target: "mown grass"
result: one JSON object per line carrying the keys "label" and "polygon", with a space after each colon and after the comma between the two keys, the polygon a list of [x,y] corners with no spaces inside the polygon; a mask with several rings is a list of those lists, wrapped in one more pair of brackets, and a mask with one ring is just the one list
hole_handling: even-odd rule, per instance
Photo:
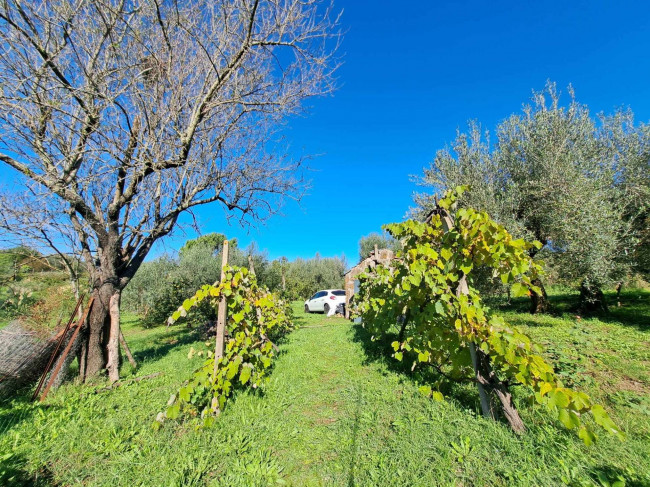
{"label": "mown grass", "polygon": [[635,293],[605,320],[577,318],[565,310],[554,316],[535,317],[505,310],[506,317],[549,347],[547,353],[572,384],[599,398],[629,434],[625,443],[603,435],[595,446],[587,449],[575,436],[550,420],[543,410],[519,403],[529,431],[522,437],[512,434],[505,425],[485,420],[478,414],[475,394],[472,388],[459,388],[440,404],[418,394],[417,383],[390,359],[380,354],[363,329],[342,319],[302,314],[300,302],[295,305],[300,327],[284,341],[268,384],[259,391],[237,393],[212,429],[198,430],[193,422],[168,422],[156,433],[150,425],[183,380],[201,363],[202,358],[187,359],[188,351],[201,343],[192,331],[180,328],[143,330],[132,317],[125,324],[125,334],[141,366],[134,372],[126,364],[122,375],[126,378],[162,372],[160,376],[95,393],[105,383],[91,386],[66,385],[41,405],[30,405],[23,397],[0,405],[0,478],[5,485],[108,485],[143,486],[176,485],[262,486],[279,484],[300,486],[565,485],[610,485],[621,479],[628,486],[650,485],[650,413],[647,402],[650,385],[649,330],[640,317],[650,312],[650,293]]}

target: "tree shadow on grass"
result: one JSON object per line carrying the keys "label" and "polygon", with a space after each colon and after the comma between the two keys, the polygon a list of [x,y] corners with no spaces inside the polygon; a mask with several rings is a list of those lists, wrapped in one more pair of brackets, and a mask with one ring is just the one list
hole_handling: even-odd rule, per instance
{"label": "tree shadow on grass", "polygon": [[[364,365],[372,363],[382,363],[388,371],[396,373],[417,384],[430,384],[441,379],[439,373],[432,368],[428,369],[417,368],[414,372],[411,368],[412,362],[406,360],[398,361],[391,356],[394,352],[391,343],[397,339],[397,334],[388,334],[382,339],[373,340],[369,331],[360,325],[352,326],[353,340],[361,344],[365,353]],[[480,402],[477,390],[467,384],[455,384],[445,381],[439,391],[454,400],[462,408],[480,416]]]}
{"label": "tree shadow on grass", "polygon": [[296,328],[297,329],[307,324],[307,321],[304,315],[294,313],[292,320]]}
{"label": "tree shadow on grass", "polygon": [[31,388],[23,388],[19,393],[10,400],[6,400],[0,403],[0,435],[3,435],[15,426],[27,420],[31,419],[37,406],[31,402]]}
{"label": "tree shadow on grass", "polygon": [[357,444],[360,425],[360,414],[362,402],[362,390],[359,384],[357,394],[352,433],[352,439],[350,449],[350,459],[348,471],[348,487],[356,487],[355,478],[355,472],[357,464],[358,450]]}
{"label": "tree shadow on grass", "polygon": [[623,485],[626,487],[650,487],[650,479],[647,478],[643,479],[639,477],[635,474],[631,474],[617,467],[606,465],[602,465],[589,470],[589,474],[596,485],[601,485],[605,486],[612,485]]}
{"label": "tree shadow on grass", "polygon": [[548,296],[552,309],[547,313],[536,315],[530,315],[530,300],[526,298],[520,298],[512,299],[509,303],[503,298],[487,298],[485,303],[497,313],[505,311],[519,313],[523,316],[530,316],[531,320],[526,320],[526,325],[534,327],[553,325],[544,322],[543,317],[548,316],[560,318],[564,317],[568,314],[578,316],[582,319],[594,318],[607,323],[616,323],[636,328],[640,331],[650,331],[650,294],[646,291],[631,290],[622,292],[618,299],[615,292],[604,292],[609,309],[609,313],[596,313],[585,316],[579,312],[579,294],[572,292],[554,293]]}
{"label": "tree shadow on grass", "polygon": [[190,330],[180,330],[175,333],[157,339],[154,345],[148,348],[133,352],[134,359],[139,363],[147,361],[154,361],[163,357],[176,348],[199,341],[201,337],[198,329]]}
{"label": "tree shadow on grass", "polygon": [[0,457],[0,485],[23,487],[52,487],[57,485],[50,470],[47,465],[44,465],[35,472],[31,473],[25,469],[26,463],[24,457],[11,453]]}
{"label": "tree shadow on grass", "polygon": [[[365,353],[364,366],[373,363],[380,363],[384,365],[386,370],[398,374],[405,379],[419,385],[432,384],[442,378],[434,368],[411,371],[412,361],[399,361],[391,357],[394,351],[391,344],[397,337],[396,333],[387,335],[384,340],[372,340],[369,332],[360,325],[352,326],[353,340],[361,344]],[[474,418],[483,418],[479,396],[476,384],[469,382],[457,383],[444,380],[438,390],[444,395],[448,403]],[[539,426],[533,421],[528,422],[528,415],[529,411],[526,404],[530,395],[524,387],[511,387],[510,391],[515,404],[526,424],[527,428],[534,439],[547,432],[539,433]],[[566,443],[573,441],[575,435],[571,431],[558,429],[554,434],[554,441]],[[518,435],[514,433],[502,414],[495,421],[511,433],[513,438],[518,438]]]}
{"label": "tree shadow on grass", "polygon": [[609,313],[603,314],[597,316],[600,321],[611,323],[619,323],[628,326],[636,327],[639,331],[646,332],[650,332],[650,293],[646,292],[635,292],[631,291],[622,293],[619,300],[621,306],[618,306],[616,298],[614,294],[606,293],[609,305]]}

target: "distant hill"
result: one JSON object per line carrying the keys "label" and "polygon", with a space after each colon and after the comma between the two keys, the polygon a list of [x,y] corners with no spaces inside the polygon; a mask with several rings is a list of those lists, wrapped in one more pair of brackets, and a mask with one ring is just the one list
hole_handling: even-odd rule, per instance
{"label": "distant hill", "polygon": [[35,250],[25,246],[0,250],[0,328],[17,319],[30,328],[45,329],[55,327],[59,319],[66,320],[74,308],[75,300],[69,275],[59,255],[46,256]]}

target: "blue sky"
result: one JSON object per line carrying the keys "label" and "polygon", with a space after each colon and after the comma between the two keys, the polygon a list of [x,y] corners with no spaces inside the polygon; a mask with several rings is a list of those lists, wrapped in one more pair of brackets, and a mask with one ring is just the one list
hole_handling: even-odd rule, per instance
{"label": "blue sky", "polygon": [[[197,211],[202,233],[219,232],[238,238],[242,247],[254,240],[272,258],[346,255],[350,264],[356,263],[358,238],[380,228],[382,224],[403,219],[416,189],[409,176],[421,174],[438,150],[454,139],[457,128],[464,129],[468,120],[477,119],[489,130],[530,99],[532,89],[543,89],[547,79],[554,80],[563,91],[572,82],[578,99],[596,112],[630,106],[640,121],[650,121],[650,2],[496,2],[478,1],[456,2],[404,2],[377,0],[335,0],[335,5],[344,11],[342,22],[346,32],[341,51],[344,63],[338,74],[340,89],[331,97],[312,100],[308,116],[291,120],[285,133],[296,155],[321,154],[310,162],[311,187],[300,204],[288,203],[282,214],[251,230],[227,224],[220,206],[208,206]],[[178,233],[155,247],[151,256],[177,249],[194,232]]]}
{"label": "blue sky", "polygon": [[[351,265],[356,262],[358,238],[380,228],[383,223],[402,220],[416,188],[408,176],[421,174],[436,152],[455,137],[457,128],[464,129],[468,120],[477,119],[489,130],[530,99],[532,89],[541,90],[549,78],[563,90],[571,82],[579,101],[588,105],[593,112],[610,112],[619,106],[631,107],[640,121],[650,121],[650,2],[415,2],[339,0],[335,4],[344,10],[343,27],[347,31],[341,48],[345,63],[339,72],[340,88],[332,97],[315,100],[308,116],[292,121],[286,133],[296,154],[322,154],[310,162],[312,186],[300,204],[286,204],[282,216],[273,217],[265,224],[249,231],[225,224],[219,208],[203,208],[198,212],[203,232],[219,231],[238,238],[242,246],[253,240],[273,258],[284,255],[289,258],[346,254]],[[178,236],[164,244],[167,249],[177,248],[186,236]]]}

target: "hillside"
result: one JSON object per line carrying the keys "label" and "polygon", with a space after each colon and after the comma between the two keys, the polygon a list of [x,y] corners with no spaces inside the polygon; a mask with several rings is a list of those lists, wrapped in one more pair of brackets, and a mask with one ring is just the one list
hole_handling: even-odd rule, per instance
{"label": "hillside", "polygon": [[3,281],[0,285],[0,329],[15,319],[19,319],[29,327],[46,330],[54,328],[59,319],[67,320],[75,305],[74,296],[67,273],[59,271],[52,271],[48,272],[38,272],[31,274],[21,274],[18,281]]}

